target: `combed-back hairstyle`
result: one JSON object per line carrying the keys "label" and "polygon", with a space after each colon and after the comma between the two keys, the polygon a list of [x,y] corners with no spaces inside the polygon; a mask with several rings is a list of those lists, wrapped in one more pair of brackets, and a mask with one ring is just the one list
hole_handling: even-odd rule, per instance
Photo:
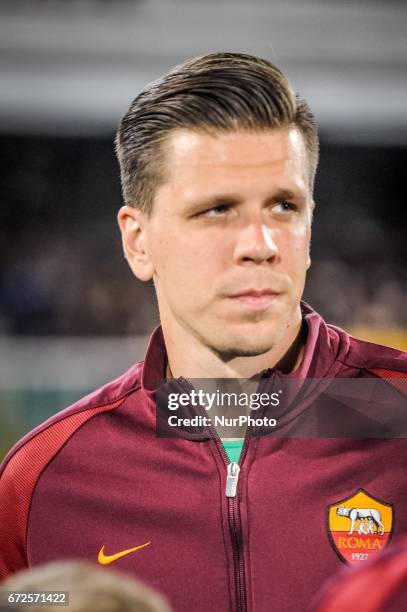
{"label": "combed-back hairstyle", "polygon": [[116,151],[120,165],[123,195],[126,204],[134,206],[149,214],[152,208],[155,191],[165,180],[165,166],[162,146],[170,132],[178,128],[185,128],[212,134],[244,130],[264,130],[292,126],[297,127],[303,136],[308,154],[310,185],[312,189],[317,166],[319,149],[317,127],[312,113],[306,101],[295,94],[283,73],[269,61],[246,54],[228,53],[214,53],[187,61],[173,69],[162,78],[148,85],[135,99],[120,123],[116,137]]}

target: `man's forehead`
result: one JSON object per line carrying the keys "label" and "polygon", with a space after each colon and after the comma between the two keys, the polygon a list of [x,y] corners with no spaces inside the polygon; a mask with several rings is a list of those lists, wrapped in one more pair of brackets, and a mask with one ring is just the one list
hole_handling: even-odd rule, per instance
{"label": "man's forehead", "polygon": [[187,205],[203,198],[233,197],[245,200],[255,198],[267,200],[276,193],[291,192],[298,197],[308,199],[312,197],[309,182],[309,164],[302,134],[294,126],[267,130],[206,133],[183,129],[177,130],[169,135],[164,154],[163,181],[156,191],[155,202],[172,200]]}
{"label": "man's forehead", "polygon": [[190,167],[197,166],[252,168],[266,166],[287,161],[293,163],[301,164],[306,162],[306,149],[302,134],[295,126],[265,130],[238,130],[230,132],[213,132],[209,133],[190,129],[178,129],[169,134],[164,146],[166,163],[168,168]]}

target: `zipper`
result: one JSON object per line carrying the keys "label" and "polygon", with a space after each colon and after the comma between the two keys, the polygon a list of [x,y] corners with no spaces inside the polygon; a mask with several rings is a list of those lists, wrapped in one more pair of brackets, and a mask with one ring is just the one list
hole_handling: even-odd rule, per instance
{"label": "zipper", "polygon": [[[238,481],[241,466],[247,453],[249,438],[247,434],[250,428],[247,428],[245,437],[238,463],[229,461],[227,454],[215,427],[211,426],[208,428],[222,458],[227,470],[225,494],[228,505],[228,515],[229,529],[231,538],[234,570],[234,575],[236,606],[235,612],[247,612],[247,596],[243,549],[241,520],[237,490]],[[179,379],[180,384],[189,391],[193,388],[188,379],[181,377]],[[198,406],[198,411],[200,410],[200,406]]]}
{"label": "zipper", "polygon": [[236,605],[236,612],[247,612],[247,597],[246,582],[244,562],[241,519],[239,505],[239,499],[237,493],[237,488],[240,471],[241,466],[247,452],[248,444],[247,431],[244,441],[240,457],[238,463],[234,462],[230,462],[220,438],[215,429],[212,433],[215,442],[227,468],[225,495],[228,505],[228,511],[229,529],[231,538],[233,558]]}
{"label": "zipper", "polygon": [[226,497],[235,497],[236,495],[237,486],[240,469],[238,463],[232,462],[227,465],[227,471],[226,492],[225,490]]}

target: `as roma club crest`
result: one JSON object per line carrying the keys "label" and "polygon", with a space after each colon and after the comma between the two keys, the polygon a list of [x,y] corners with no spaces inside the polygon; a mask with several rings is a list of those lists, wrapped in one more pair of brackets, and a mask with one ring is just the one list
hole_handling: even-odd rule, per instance
{"label": "as roma club crest", "polygon": [[328,535],[334,549],[342,561],[353,564],[370,559],[384,548],[392,535],[394,516],[393,506],[370,495],[360,488],[353,496],[339,501],[329,506],[327,519]]}

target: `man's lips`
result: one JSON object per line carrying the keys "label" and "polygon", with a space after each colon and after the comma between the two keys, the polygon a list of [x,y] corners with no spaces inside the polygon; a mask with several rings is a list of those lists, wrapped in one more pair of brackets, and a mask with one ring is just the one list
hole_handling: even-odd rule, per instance
{"label": "man's lips", "polygon": [[260,290],[252,289],[248,289],[235,294],[228,296],[235,301],[246,305],[252,308],[259,309],[263,309],[267,307],[282,294],[278,292],[270,289]]}

